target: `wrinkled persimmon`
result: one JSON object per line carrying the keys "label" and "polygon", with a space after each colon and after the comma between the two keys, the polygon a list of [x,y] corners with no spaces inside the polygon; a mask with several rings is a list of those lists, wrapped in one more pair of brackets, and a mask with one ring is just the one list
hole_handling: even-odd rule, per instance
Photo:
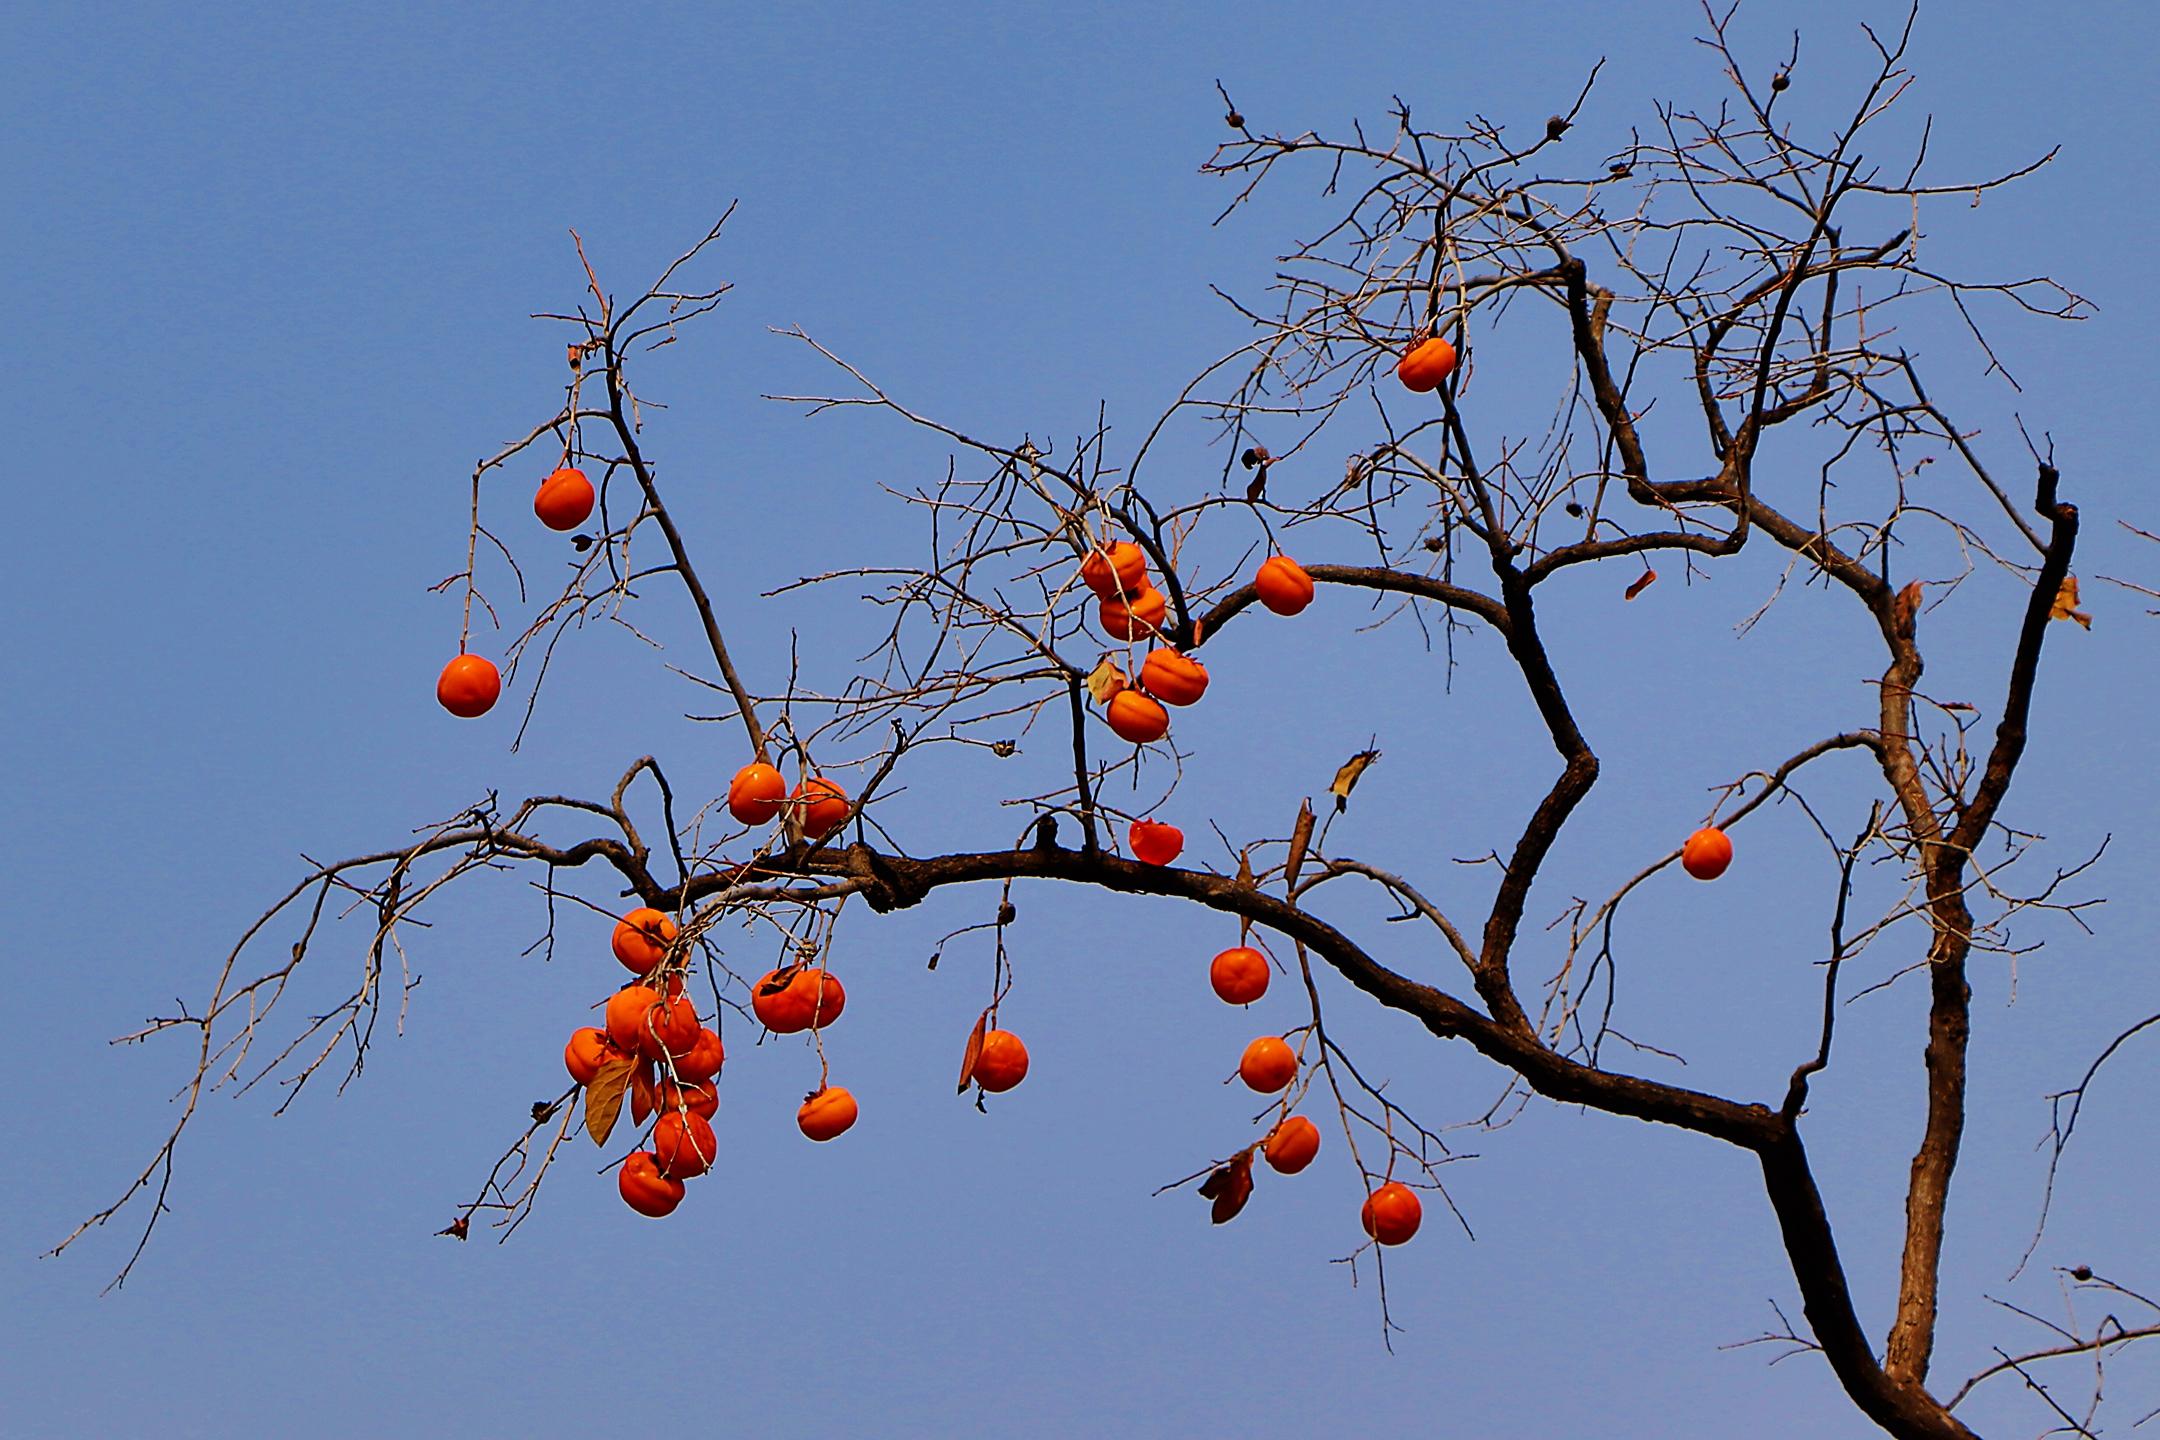
{"label": "wrinkled persimmon", "polygon": [[661,994],[650,986],[635,984],[617,991],[606,1003],[604,1025],[609,1038],[618,1049],[633,1055],[638,1053],[648,1011],[661,1003]]}
{"label": "wrinkled persimmon", "polygon": [[652,1138],[652,1152],[662,1174],[678,1179],[695,1178],[710,1170],[717,1156],[716,1138],[708,1120],[693,1111],[679,1110],[664,1111],[655,1125]]}
{"label": "wrinkled persimmon", "polygon": [[716,1085],[710,1080],[692,1083],[680,1083],[676,1080],[662,1079],[656,1086],[654,1094],[654,1109],[664,1115],[681,1109],[709,1120],[716,1114],[719,1104]]}
{"label": "wrinkled persimmon", "polygon": [[654,1218],[665,1217],[678,1206],[686,1191],[683,1183],[662,1173],[654,1155],[644,1150],[629,1155],[620,1168],[618,1176],[619,1191],[627,1204],[640,1214]]}
{"label": "wrinkled persimmon", "polygon": [[821,1029],[838,1018],[845,1006],[845,991],[838,979],[818,966],[798,966],[766,973],[753,988],[752,1009],[759,1021],[776,1034],[790,1034],[813,1028]]}
{"label": "wrinkled persimmon", "polygon": [[1167,705],[1186,706],[1196,703],[1205,692],[1209,679],[1206,669],[1198,662],[1171,648],[1160,647],[1151,651],[1144,660],[1139,673],[1139,683],[1146,692]]}

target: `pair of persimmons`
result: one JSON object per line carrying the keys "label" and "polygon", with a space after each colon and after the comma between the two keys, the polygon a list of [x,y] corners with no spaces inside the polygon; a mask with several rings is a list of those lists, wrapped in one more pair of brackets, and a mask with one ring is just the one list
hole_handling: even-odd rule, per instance
{"label": "pair of persimmons", "polygon": [[[449,661],[438,679],[437,700],[450,713],[461,718],[476,718],[488,712],[501,696],[501,679],[497,667],[485,657],[463,652]],[[540,484],[534,499],[535,515],[552,530],[566,531],[575,529],[591,515],[596,499],[594,488],[582,471],[566,465],[550,473]]]}

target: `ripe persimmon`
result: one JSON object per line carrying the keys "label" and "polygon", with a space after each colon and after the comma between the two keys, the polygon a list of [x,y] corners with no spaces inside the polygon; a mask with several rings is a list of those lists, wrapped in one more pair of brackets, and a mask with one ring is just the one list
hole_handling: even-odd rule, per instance
{"label": "ripe persimmon", "polygon": [[977,1059],[970,1076],[986,1092],[1001,1093],[1017,1086],[1027,1075],[1029,1059],[1025,1046],[1014,1033],[1000,1029],[992,1029],[984,1034]]}
{"label": "ripe persimmon", "polygon": [[665,956],[668,945],[676,939],[679,930],[673,919],[656,909],[640,907],[625,914],[614,928],[611,944],[614,954],[625,967],[639,975],[648,974]]}
{"label": "ripe persimmon", "polygon": [[1275,1093],[1284,1089],[1294,1080],[1297,1070],[1297,1058],[1289,1045],[1279,1036],[1262,1036],[1251,1041],[1244,1051],[1239,1064],[1239,1075],[1249,1087],[1261,1093]]}
{"label": "ripe persimmon", "polygon": [[1447,339],[1436,336],[1415,346],[1400,358],[1397,369],[1399,379],[1408,390],[1420,393],[1432,391],[1453,372],[1457,362],[1456,350]]}
{"label": "ripe persimmon", "polygon": [[839,980],[821,967],[804,965],[769,972],[753,986],[752,1008],[759,1021],[776,1034],[789,1034],[812,1028],[821,1029],[838,1018],[845,1006],[845,992]]}
{"label": "ripe persimmon", "polygon": [[645,1030],[647,1013],[662,1002],[662,997],[657,990],[642,984],[634,984],[617,991],[606,1003],[604,1024],[608,1037],[619,1050],[632,1055],[639,1053],[641,1038]]}
{"label": "ripe persimmon", "polygon": [[674,1071],[677,1078],[690,1083],[710,1080],[719,1074],[724,1064],[725,1054],[720,1035],[708,1027],[702,1028],[698,1039],[688,1052],[675,1058]]}
{"label": "ripe persimmon", "polygon": [[1414,1191],[1401,1183],[1391,1181],[1382,1185],[1368,1196],[1361,1208],[1360,1220],[1365,1232],[1383,1245],[1400,1245],[1414,1236],[1422,1221],[1422,1205]]}
{"label": "ripe persimmon", "polygon": [[486,713],[495,704],[501,693],[501,677],[494,664],[482,656],[462,652],[447,663],[438,680],[437,699],[444,709],[461,718],[476,718]]}
{"label": "ripe persimmon", "polygon": [[1110,600],[1137,594],[1146,587],[1148,575],[1147,559],[1143,548],[1131,541],[1117,541],[1089,552],[1081,563],[1080,578],[1099,599]]}
{"label": "ripe persimmon", "polygon": [[1161,704],[1137,690],[1127,689],[1119,692],[1112,697],[1106,709],[1106,719],[1111,729],[1122,738],[1134,744],[1146,744],[1163,738],[1168,729],[1168,714]]}
{"label": "ripe persimmon", "polygon": [[1265,955],[1257,949],[1239,945],[1219,953],[1210,964],[1210,981],[1215,993],[1227,1003],[1242,1005],[1253,1003],[1265,994],[1271,978],[1271,966]]}
{"label": "ripe persimmon", "polygon": [[654,1089],[654,1108],[663,1115],[682,1109],[709,1120],[716,1114],[719,1105],[716,1085],[710,1080],[687,1084],[663,1078]]}
{"label": "ripe persimmon", "polygon": [[1182,851],[1183,833],[1178,827],[1151,819],[1134,820],[1129,829],[1128,840],[1134,857],[1145,864],[1167,865],[1174,861]]}
{"label": "ripe persimmon", "polygon": [[1295,1174],[1307,1167],[1317,1155],[1321,1140],[1320,1131],[1313,1121],[1303,1115],[1292,1115],[1280,1122],[1264,1140],[1262,1148],[1267,1164],[1281,1174]]}
{"label": "ripe persimmon", "polygon": [[1687,873],[1699,880],[1707,881],[1716,879],[1727,869],[1733,857],[1733,846],[1728,836],[1719,828],[1705,827],[1691,834],[1682,846],[1681,862]]}
{"label": "ripe persimmon", "polygon": [[1139,681],[1143,689],[1166,705],[1186,706],[1197,702],[1205,692],[1209,678],[1203,665],[1172,648],[1161,647],[1150,651],[1140,668]]}
{"label": "ripe persimmon", "polygon": [[1121,599],[1105,599],[1098,604],[1098,619],[1102,629],[1113,638],[1128,641],[1144,639],[1156,633],[1167,613],[1167,599],[1161,592],[1150,585]]}
{"label": "ripe persimmon", "polygon": [[650,1008],[645,1017],[638,1043],[639,1053],[648,1060],[657,1061],[668,1057],[688,1054],[700,1040],[703,1030],[694,1003],[687,996],[678,994],[664,998]]}
{"label": "ripe persimmon", "polygon": [[717,1156],[716,1138],[710,1125],[705,1118],[691,1111],[672,1110],[663,1112],[653,1128],[652,1152],[662,1174],[679,1179],[695,1178],[709,1171]]}
{"label": "ripe persimmon", "polygon": [[1307,572],[1293,560],[1283,555],[1276,555],[1262,562],[1255,576],[1255,587],[1261,603],[1273,613],[1286,616],[1296,615],[1308,606],[1314,597],[1315,586]]}
{"label": "ripe persimmon", "polygon": [[812,777],[799,784],[791,798],[799,806],[798,819],[803,837],[810,841],[821,840],[846,820],[852,808],[843,787],[825,777]]}
{"label": "ripe persimmon", "polygon": [[852,1126],[858,1117],[858,1105],[851,1093],[843,1087],[827,1086],[807,1097],[798,1111],[798,1125],[804,1135],[814,1141],[825,1141],[836,1137]]}
{"label": "ripe persimmon", "polygon": [[738,822],[747,825],[760,825],[770,822],[780,813],[788,793],[785,779],[774,766],[761,762],[753,762],[737,771],[730,783],[727,801],[729,812]]}
{"label": "ripe persimmon", "polygon": [[590,1084],[602,1066],[612,1060],[625,1057],[623,1052],[615,1046],[606,1031],[596,1027],[583,1027],[573,1032],[565,1048],[564,1057],[567,1070],[573,1080],[581,1086]]}
{"label": "ripe persimmon", "polygon": [[581,470],[563,466],[543,479],[535,495],[534,504],[535,513],[547,527],[558,531],[570,531],[584,523],[594,509],[595,489]]}
{"label": "ripe persimmon", "polygon": [[679,1204],[685,1192],[683,1183],[662,1173],[654,1155],[644,1150],[629,1155],[620,1168],[618,1176],[619,1192],[632,1209],[645,1216],[659,1218],[670,1214]]}

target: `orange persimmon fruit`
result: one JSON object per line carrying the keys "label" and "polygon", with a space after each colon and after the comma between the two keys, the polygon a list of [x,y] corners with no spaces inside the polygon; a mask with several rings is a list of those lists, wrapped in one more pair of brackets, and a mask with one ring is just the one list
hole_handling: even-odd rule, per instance
{"label": "orange persimmon fruit", "polygon": [[771,822],[780,812],[788,793],[785,779],[776,768],[763,762],[753,762],[737,771],[730,783],[727,801],[729,812],[738,822],[747,825],[759,825]]}
{"label": "orange persimmon fruit", "polygon": [[678,1206],[685,1192],[684,1183],[662,1173],[652,1152],[640,1151],[629,1156],[620,1168],[618,1179],[619,1190],[626,1203],[641,1215],[658,1218],[668,1215]]}
{"label": "orange persimmon fruit", "polygon": [[1366,1233],[1383,1245],[1400,1245],[1414,1236],[1422,1221],[1422,1205],[1414,1191],[1401,1183],[1391,1181],[1382,1185],[1368,1196],[1361,1208],[1360,1221]]}
{"label": "orange persimmon fruit", "polygon": [[626,968],[639,975],[647,974],[665,957],[668,945],[677,937],[678,927],[672,919],[657,909],[641,907],[626,913],[615,926],[611,939],[612,952]]}
{"label": "orange persimmon fruit", "polygon": [[845,1006],[845,992],[839,980],[828,972],[812,965],[768,972],[753,988],[752,1009],[759,1021],[775,1034],[790,1034],[813,1028],[821,1029],[838,1018]]}
{"label": "orange persimmon fruit", "polygon": [[1206,691],[1209,678],[1204,666],[1174,649],[1162,647],[1150,651],[1140,668],[1139,683],[1146,692],[1167,705],[1186,706],[1196,703]]}
{"label": "orange persimmon fruit", "polygon": [[716,1138],[710,1125],[704,1117],[693,1111],[671,1110],[662,1113],[654,1128],[652,1139],[652,1151],[662,1174],[679,1179],[695,1178],[709,1171],[717,1156]]}
{"label": "orange persimmon fruit", "polygon": [[1456,350],[1447,339],[1435,336],[1415,346],[1400,358],[1397,368],[1398,378],[1407,389],[1420,393],[1432,391],[1452,373],[1457,363]]}
{"label": "orange persimmon fruit", "polygon": [[1130,541],[1117,541],[1089,552],[1081,563],[1080,578],[1099,599],[1110,600],[1140,593],[1146,586],[1148,572],[1146,554],[1140,546]]}
{"label": "orange persimmon fruit", "polygon": [[469,653],[461,653],[448,662],[438,679],[437,698],[444,709],[461,718],[476,718],[488,712],[501,695],[501,678],[496,666],[484,657]]}
{"label": "orange persimmon fruit", "polygon": [[1132,822],[1128,834],[1129,845],[1135,858],[1145,864],[1168,865],[1178,857],[1182,850],[1184,835],[1178,827],[1151,819],[1143,819]]}
{"label": "orange persimmon fruit", "polygon": [[1024,1079],[1028,1071],[1029,1059],[1025,1046],[1014,1033],[1000,1029],[992,1029],[984,1034],[976,1062],[971,1072],[971,1078],[986,1092],[1002,1093],[1015,1087]]}
{"label": "orange persimmon fruit", "polygon": [[1724,873],[1733,858],[1733,844],[1722,830],[1714,827],[1705,827],[1695,832],[1684,842],[1681,853],[1681,862],[1687,873],[1700,881],[1714,880]]}
{"label": "orange persimmon fruit", "polygon": [[1301,1115],[1288,1116],[1275,1127],[1262,1143],[1264,1157],[1271,1168],[1282,1174],[1295,1174],[1307,1167],[1317,1155],[1321,1140],[1319,1129],[1311,1119]]}
{"label": "orange persimmon fruit", "polygon": [[1122,738],[1137,745],[1160,740],[1168,731],[1168,714],[1161,704],[1139,691],[1128,689],[1114,695],[1106,709],[1106,719],[1111,729]]}
{"label": "orange persimmon fruit", "polygon": [[1112,638],[1127,641],[1142,640],[1156,633],[1167,615],[1167,600],[1163,593],[1150,585],[1121,599],[1103,599],[1098,606],[1098,618],[1102,629]]}
{"label": "orange persimmon fruit", "polygon": [[559,531],[574,530],[591,515],[595,502],[595,489],[582,471],[571,466],[555,470],[543,479],[534,497],[534,512],[548,528]]}
{"label": "orange persimmon fruit", "polygon": [[790,798],[800,806],[798,817],[803,838],[813,842],[823,839],[844,822],[852,808],[845,791],[838,783],[820,776],[807,779],[798,785]]}
{"label": "orange persimmon fruit", "polygon": [[1307,572],[1287,555],[1276,555],[1262,562],[1257,571],[1254,583],[1259,598],[1264,607],[1276,614],[1290,616],[1298,614],[1311,603],[1315,592],[1314,584]]}
{"label": "orange persimmon fruit", "polygon": [[1249,1087],[1260,1093],[1276,1093],[1286,1088],[1296,1076],[1297,1059],[1290,1046],[1279,1036],[1262,1036],[1251,1041],[1242,1054],[1239,1066],[1239,1075]]}
{"label": "orange persimmon fruit", "polygon": [[1271,976],[1271,967],[1265,955],[1257,949],[1238,945],[1219,953],[1210,964],[1210,981],[1214,992],[1227,1003],[1241,1005],[1250,1004],[1265,995]]}
{"label": "orange persimmon fruit", "polygon": [[814,1141],[826,1141],[836,1137],[852,1126],[858,1117],[858,1105],[851,1093],[843,1087],[827,1086],[806,1098],[798,1112],[798,1125],[804,1135]]}

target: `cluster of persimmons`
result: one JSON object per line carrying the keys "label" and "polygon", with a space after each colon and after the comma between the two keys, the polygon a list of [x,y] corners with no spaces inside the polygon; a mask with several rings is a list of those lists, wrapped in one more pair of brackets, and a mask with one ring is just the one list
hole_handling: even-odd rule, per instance
{"label": "cluster of persimmons", "polygon": [[[652,1128],[617,1170],[621,1196],[639,1214],[662,1217],[677,1208],[688,1180],[707,1173],[716,1158],[717,1081],[725,1058],[720,1034],[703,1024],[685,989],[689,949],[674,918],[642,907],[622,916],[612,933],[613,954],[636,977],[607,1000],[602,1024],[576,1030],[564,1051],[569,1074],[585,1091],[589,1130],[603,1143],[626,1096],[634,1124]],[[1135,746],[1158,742],[1169,732],[1168,706],[1192,706],[1208,689],[1208,671],[1166,638],[1167,597],[1151,581],[1147,552],[1132,540],[1110,540],[1084,556],[1078,578],[1096,596],[1099,627],[1115,641],[1155,641],[1131,679],[1107,659],[1089,683],[1113,732]],[[1255,1152],[1280,1174],[1298,1174],[1317,1157],[1322,1135],[1310,1117],[1291,1113],[1302,1063],[1287,1037],[1271,1033],[1251,1040],[1238,1060],[1237,1075],[1255,1093],[1284,1097],[1273,1129],[1210,1179],[1218,1222],[1236,1214],[1250,1190],[1250,1163]],[[747,827],[784,823],[789,839],[820,843],[851,818],[854,806],[840,784],[812,774],[791,789],[780,771],[761,758],[736,772],[726,797],[729,813]],[[839,979],[817,959],[773,969],[752,986],[752,1013],[773,1034],[817,1033],[840,1017],[847,999]],[[1028,1052],[1016,1034],[979,1025],[970,1042],[962,1082],[996,1094],[1017,1086],[1028,1073]],[[436,692],[444,709],[467,719],[487,713],[501,695],[500,675],[487,658],[462,652],[444,668]],[[1402,1244],[1417,1232],[1423,1215],[1418,1195],[1403,1183],[1387,1179],[1369,1192],[1359,1214],[1364,1231],[1382,1245]],[[545,477],[534,499],[535,514],[551,530],[573,531],[592,514],[596,493],[582,471],[565,466]],[[1242,944],[1218,953],[1210,967],[1211,988],[1226,1003],[1247,1006],[1266,994],[1274,965],[1261,950]],[[1295,616],[1314,599],[1314,582],[1294,559],[1278,553],[1261,562],[1252,582],[1260,604],[1278,615]],[[814,1142],[834,1139],[855,1124],[859,1108],[850,1090],[822,1082],[797,1111],[798,1128]],[[1435,336],[1414,345],[1397,366],[1398,377],[1412,391],[1431,391],[1453,371],[1456,356],[1449,341]],[[1687,873],[1704,881],[1720,876],[1732,860],[1732,843],[1721,830],[1707,826],[1687,838],[1679,858]],[[1183,850],[1183,832],[1167,822],[1142,817],[1127,830],[1131,854],[1142,863],[1168,866]]]}

